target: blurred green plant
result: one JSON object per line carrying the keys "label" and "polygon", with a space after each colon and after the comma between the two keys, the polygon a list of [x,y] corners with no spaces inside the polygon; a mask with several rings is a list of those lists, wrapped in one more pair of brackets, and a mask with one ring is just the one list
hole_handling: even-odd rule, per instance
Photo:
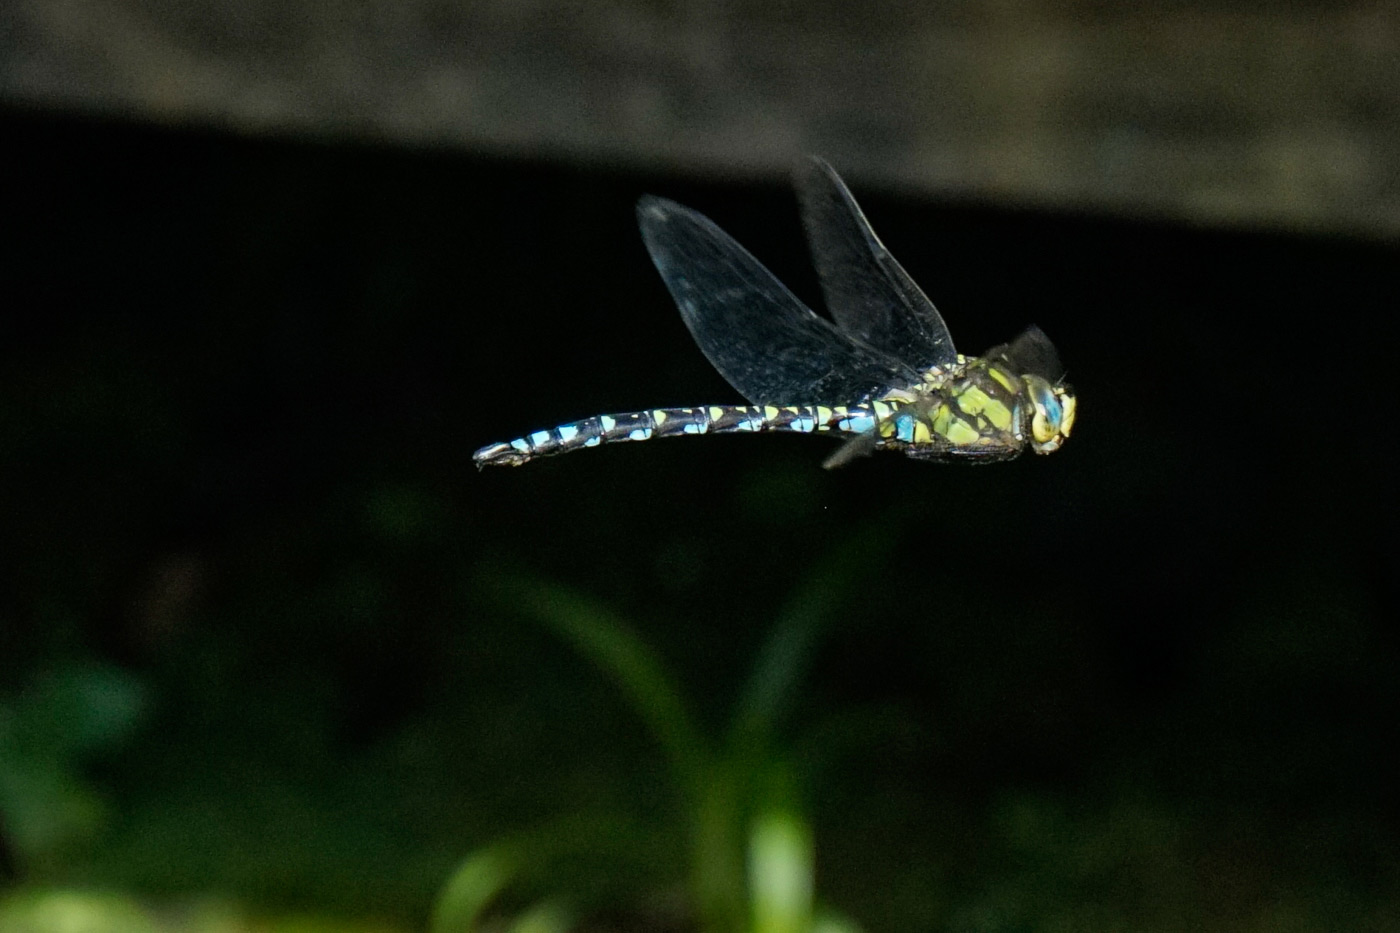
{"label": "blurred green plant", "polygon": [[305,914],[254,915],[235,904],[215,898],[160,905],[147,904],[130,895],[115,892],[60,888],[23,890],[0,896],[0,930],[4,933],[404,933],[404,928],[373,920],[354,920]]}
{"label": "blurred green plant", "polygon": [[0,899],[0,929],[10,933],[159,933],[159,927],[151,914],[133,899],[122,894],[57,890],[53,891],[27,891]]}
{"label": "blurred green plant", "polygon": [[[546,626],[591,661],[618,686],[664,752],[686,818],[689,856],[681,908],[666,919],[673,925],[716,933],[837,933],[858,930],[853,922],[814,903],[814,834],[802,806],[792,754],[780,741],[779,730],[795,702],[801,678],[824,632],[838,620],[843,600],[885,557],[894,537],[886,522],[873,523],[826,556],[798,586],[763,645],[722,736],[707,736],[688,706],[676,679],[621,618],[570,589],[498,569],[481,575],[481,585],[497,603]],[[439,896],[432,922],[433,933],[460,933],[482,929],[514,887],[548,890],[550,868],[566,859],[618,852],[633,845],[644,851],[656,846],[648,831],[621,818],[551,825],[480,849],[462,861]],[[555,892],[521,908],[504,927],[516,931],[567,931],[586,910],[576,904],[581,895]],[[647,880],[662,886],[675,880],[654,877]]]}
{"label": "blurred green plant", "polygon": [[38,674],[22,692],[0,700],[0,827],[24,873],[32,876],[60,863],[65,854],[95,838],[107,823],[108,807],[100,791],[83,776],[83,769],[94,758],[117,749],[136,731],[148,707],[145,689],[135,677],[115,667],[91,662],[58,664]]}

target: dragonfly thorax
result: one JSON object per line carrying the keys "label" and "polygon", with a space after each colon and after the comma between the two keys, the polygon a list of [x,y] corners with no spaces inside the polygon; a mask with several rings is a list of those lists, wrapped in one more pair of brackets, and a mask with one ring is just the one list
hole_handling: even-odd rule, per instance
{"label": "dragonfly thorax", "polygon": [[956,366],[928,373],[919,385],[888,391],[869,404],[877,420],[874,430],[875,447],[901,450],[914,458],[989,462],[1010,457],[1027,448],[1046,454],[1058,448],[1072,429],[1076,400],[1067,388],[1036,374],[1020,373],[1001,352],[986,358],[960,357]]}

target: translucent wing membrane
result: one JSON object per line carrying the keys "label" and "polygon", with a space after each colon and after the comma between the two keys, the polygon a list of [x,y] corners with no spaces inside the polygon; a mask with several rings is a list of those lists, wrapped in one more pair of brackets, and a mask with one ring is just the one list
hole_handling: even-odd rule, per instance
{"label": "translucent wing membrane", "polygon": [[789,405],[853,403],[893,386],[911,385],[919,379],[915,367],[882,350],[856,342],[831,323],[813,313],[744,248],[703,215],[667,199],[643,197],[636,208],[644,243],[700,349],[729,383],[752,403]]}
{"label": "translucent wing membrane", "polygon": [[1058,383],[1063,379],[1064,371],[1057,352],[1050,340],[1038,326],[1031,326],[1011,343],[988,353],[989,357],[999,353],[1017,372],[1043,377],[1048,383]]}
{"label": "translucent wing membrane", "polygon": [[921,371],[953,364],[957,355],[947,327],[937,309],[878,239],[852,195],[828,163],[813,156],[800,165],[794,175],[807,237],[828,310],[842,332]]}

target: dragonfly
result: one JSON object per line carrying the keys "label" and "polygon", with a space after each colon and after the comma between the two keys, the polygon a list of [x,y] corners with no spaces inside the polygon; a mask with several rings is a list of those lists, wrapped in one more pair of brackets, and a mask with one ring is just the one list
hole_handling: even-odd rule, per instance
{"label": "dragonfly", "polygon": [[1042,455],[1058,450],[1072,432],[1077,405],[1052,343],[1033,325],[1014,340],[976,357],[958,354],[940,312],[878,238],[848,188],[827,161],[810,156],[794,174],[805,232],[830,319],[815,314],[739,243],[702,214],[668,199],[644,195],[636,206],[641,235],[652,260],[702,353],[748,404],[719,404],[597,415],[479,448],[472,457],[478,466],[519,466],[535,459],[607,444],[670,437],[739,433],[802,432],[848,438],[824,463],[830,469],[877,450],[893,450],[925,462],[983,464],[1013,459],[1028,449]]}

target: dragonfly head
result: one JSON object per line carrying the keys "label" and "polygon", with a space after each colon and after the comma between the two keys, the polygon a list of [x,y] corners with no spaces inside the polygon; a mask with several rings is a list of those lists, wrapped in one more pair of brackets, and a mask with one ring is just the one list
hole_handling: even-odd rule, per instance
{"label": "dragonfly head", "polygon": [[1032,449],[1038,454],[1046,454],[1057,450],[1070,435],[1074,424],[1076,412],[1076,398],[1069,387],[1061,384],[1054,384],[1041,376],[1033,375],[1022,375],[1032,407],[1030,414],[1030,440]]}
{"label": "dragonfly head", "polygon": [[1076,414],[1076,398],[1070,388],[1063,383],[1063,368],[1053,345],[1039,328],[1032,326],[999,352],[1014,371],[1020,373],[1025,389],[1023,397],[1030,405],[1029,411],[1021,407],[1023,431],[1028,428],[1030,446],[1038,453],[1045,454],[1056,451],[1071,434]]}

